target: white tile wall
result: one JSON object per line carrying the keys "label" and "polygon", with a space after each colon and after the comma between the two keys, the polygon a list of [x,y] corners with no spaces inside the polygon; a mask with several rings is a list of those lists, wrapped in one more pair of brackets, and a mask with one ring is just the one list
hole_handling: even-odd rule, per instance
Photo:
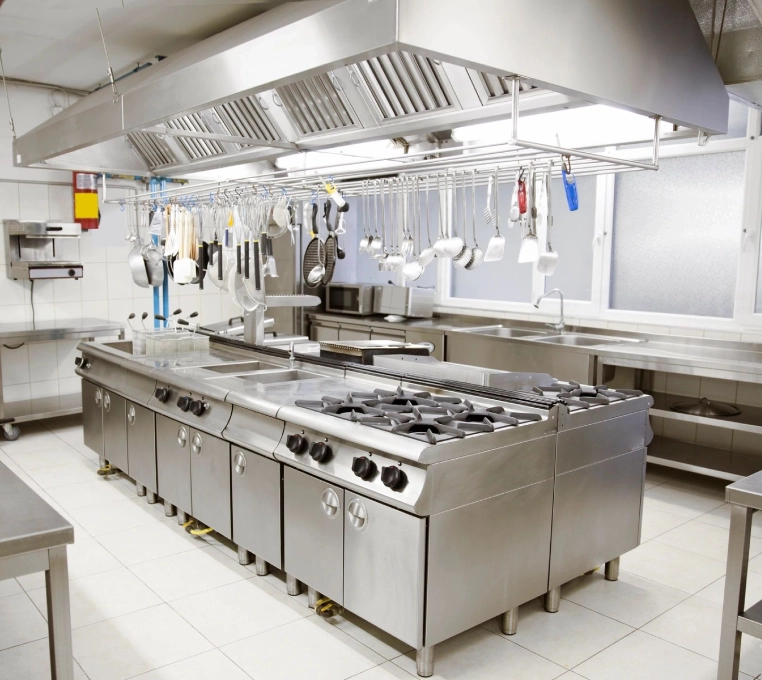
{"label": "white tile wall", "polygon": [[[129,314],[147,312],[153,317],[153,291],[134,286],[127,263],[127,254],[132,246],[124,240],[123,245],[106,247],[100,244],[106,243],[105,234],[84,233],[78,242],[72,241],[64,245],[69,256],[83,261],[84,277],[80,280],[36,281],[33,288],[34,314],[36,320],[66,320],[85,317],[103,318],[126,323]],[[16,350],[0,348],[4,399],[12,401],[75,393],[80,390],[80,382],[74,371],[77,340],[26,345]],[[48,219],[70,221],[73,215],[73,200],[69,186],[0,181],[0,219]],[[194,286],[178,286],[170,284],[170,306],[174,309],[180,307],[186,315],[197,310],[202,323],[210,323],[241,314],[227,295],[210,285],[202,293]],[[7,279],[5,264],[0,264],[0,311],[4,323],[27,322],[32,320],[32,288],[29,282]],[[5,252],[0,252],[0,263],[5,263]],[[0,237],[0,251],[3,247]]]}

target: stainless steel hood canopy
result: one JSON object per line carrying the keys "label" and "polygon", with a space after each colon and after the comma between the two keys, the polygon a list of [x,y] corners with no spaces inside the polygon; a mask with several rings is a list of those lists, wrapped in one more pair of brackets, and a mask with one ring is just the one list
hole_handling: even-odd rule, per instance
{"label": "stainless steel hood canopy", "polygon": [[119,83],[119,97],[104,89],[86,97],[15,141],[14,162],[22,166],[69,167],[176,174],[275,158],[299,150],[317,150],[356,142],[413,135],[510,116],[511,75],[522,76],[521,112],[553,110],[589,102],[607,104],[709,133],[726,132],[729,99],[687,0],[533,0],[477,0],[466,7],[456,0],[321,0],[286,4],[208,39]]}

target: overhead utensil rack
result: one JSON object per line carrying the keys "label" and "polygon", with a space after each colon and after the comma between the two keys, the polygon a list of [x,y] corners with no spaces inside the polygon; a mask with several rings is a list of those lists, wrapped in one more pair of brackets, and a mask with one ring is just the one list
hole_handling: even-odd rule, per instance
{"label": "overhead utensil rack", "polygon": [[[512,139],[502,143],[429,149],[385,158],[343,162],[302,170],[281,169],[241,179],[201,183],[167,190],[161,202],[183,202],[190,199],[199,202],[214,202],[218,197],[236,198],[258,193],[276,200],[285,194],[294,200],[309,200],[313,198],[316,184],[323,185],[326,176],[334,183],[341,183],[341,193],[346,196],[357,196],[365,191],[365,180],[399,175],[420,177],[466,171],[476,173],[477,185],[486,185],[496,172],[499,180],[511,180],[517,171],[531,164],[540,165],[561,158],[574,162],[574,174],[578,176],[595,175],[659,169],[661,116],[654,117],[654,130],[650,162],[627,159],[595,151],[615,144],[599,144],[594,147],[571,148],[519,139],[519,104],[520,78],[514,76],[511,91],[512,113]],[[139,193],[124,199],[109,199],[106,203],[130,203],[157,204],[156,197],[148,193]],[[561,163],[553,165],[553,177],[561,177]]]}

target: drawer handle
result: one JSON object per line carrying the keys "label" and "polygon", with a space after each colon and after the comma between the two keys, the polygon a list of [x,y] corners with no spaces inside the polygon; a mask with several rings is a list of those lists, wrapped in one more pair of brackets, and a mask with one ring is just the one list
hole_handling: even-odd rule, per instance
{"label": "drawer handle", "polygon": [[361,501],[357,499],[353,499],[349,504],[347,511],[347,515],[350,522],[353,527],[358,530],[364,530],[367,526],[368,522],[367,509]]}
{"label": "drawer handle", "polygon": [[244,453],[240,451],[235,454],[234,460],[234,469],[237,475],[244,476],[246,469],[246,459]]}
{"label": "drawer handle", "polygon": [[329,518],[333,519],[340,515],[339,514],[341,509],[338,495],[332,488],[326,488],[321,497],[321,504],[323,511]]}
{"label": "drawer handle", "polygon": [[197,455],[201,453],[202,443],[202,437],[197,433],[193,435],[191,442],[191,449],[193,453]]}
{"label": "drawer handle", "polygon": [[127,419],[128,421],[131,425],[135,423],[136,414],[134,406],[130,405],[128,408],[127,413]]}
{"label": "drawer handle", "polygon": [[104,393],[103,398],[103,404],[104,410],[108,412],[110,409],[111,399],[110,401],[110,396],[108,393]]}
{"label": "drawer handle", "polygon": [[185,448],[187,441],[187,433],[185,427],[179,427],[177,434],[177,441],[180,448]]}
{"label": "drawer handle", "polygon": [[99,406],[101,405],[102,397],[102,393],[100,389],[96,389],[94,395],[94,400],[96,405]]}

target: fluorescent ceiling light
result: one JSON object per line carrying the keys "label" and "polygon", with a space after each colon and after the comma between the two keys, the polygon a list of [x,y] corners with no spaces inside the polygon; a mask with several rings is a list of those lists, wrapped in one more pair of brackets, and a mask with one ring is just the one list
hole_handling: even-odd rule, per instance
{"label": "fluorescent ceiling light", "polygon": [[[547,113],[522,116],[519,121],[519,139],[551,145],[557,145],[556,134],[560,139],[561,146],[578,148],[620,144],[653,139],[654,119],[600,104]],[[492,144],[505,143],[511,140],[512,132],[511,119],[455,128],[452,135],[457,141]],[[673,127],[667,123],[662,123],[662,132],[670,131]]]}

